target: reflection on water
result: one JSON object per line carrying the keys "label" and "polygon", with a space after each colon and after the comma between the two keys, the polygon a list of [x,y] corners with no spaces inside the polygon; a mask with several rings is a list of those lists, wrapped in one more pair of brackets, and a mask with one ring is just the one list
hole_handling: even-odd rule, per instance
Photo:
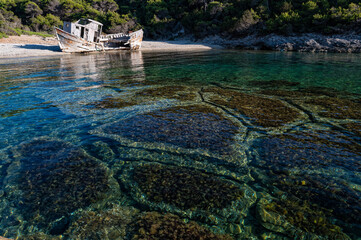
{"label": "reflection on water", "polygon": [[361,233],[361,100],[361,56],[349,54],[324,54],[220,51],[164,52],[153,53],[131,52],[79,55],[65,55],[60,57],[5,60],[0,61],[0,231],[0,236],[21,239],[360,239]]}

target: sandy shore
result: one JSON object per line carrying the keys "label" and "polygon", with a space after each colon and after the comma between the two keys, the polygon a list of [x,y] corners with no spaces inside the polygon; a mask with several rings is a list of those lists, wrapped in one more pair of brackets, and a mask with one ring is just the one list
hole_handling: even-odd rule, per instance
{"label": "sandy shore", "polygon": [[[21,36],[11,36],[7,38],[0,39],[0,58],[17,58],[24,57],[47,56],[51,56],[65,54],[60,49],[55,38],[45,38],[37,36],[29,36],[23,35]],[[143,41],[142,47],[141,51],[182,51],[205,50],[217,48],[218,49],[223,47],[217,45],[208,45],[200,44],[189,41],[169,41],[165,42],[157,41]]]}

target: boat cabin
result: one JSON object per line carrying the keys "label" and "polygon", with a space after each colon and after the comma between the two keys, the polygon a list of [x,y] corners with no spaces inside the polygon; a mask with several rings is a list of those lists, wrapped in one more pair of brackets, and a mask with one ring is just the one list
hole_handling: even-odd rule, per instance
{"label": "boat cabin", "polygon": [[102,31],[102,26],[104,25],[94,20],[88,19],[81,19],[74,23],[68,22],[64,22],[63,29],[65,31],[81,38],[89,42],[98,42],[100,36]]}

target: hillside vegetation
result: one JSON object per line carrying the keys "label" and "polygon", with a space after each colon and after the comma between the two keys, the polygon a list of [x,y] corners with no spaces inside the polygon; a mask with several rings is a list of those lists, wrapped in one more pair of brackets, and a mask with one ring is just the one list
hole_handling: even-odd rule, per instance
{"label": "hillside vegetation", "polygon": [[62,25],[62,21],[74,21],[84,17],[92,18],[103,23],[107,32],[114,32],[144,29],[148,38],[173,38],[180,35],[191,35],[197,38],[213,35],[219,35],[223,37],[238,37],[256,33],[261,34],[276,33],[286,35],[297,33],[315,32],[325,34],[361,32],[361,0],[313,0],[309,1],[301,0],[278,1],[272,0],[222,0],[218,1],[206,0],[0,0],[0,38],[9,35],[19,35],[25,31],[44,32],[52,32],[54,26]]}

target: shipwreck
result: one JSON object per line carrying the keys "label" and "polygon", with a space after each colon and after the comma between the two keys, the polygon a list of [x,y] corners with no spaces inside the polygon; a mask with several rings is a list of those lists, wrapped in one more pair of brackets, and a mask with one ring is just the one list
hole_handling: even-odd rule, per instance
{"label": "shipwreck", "polygon": [[103,24],[94,20],[90,19],[81,19],[76,22],[64,22],[63,29],[55,28],[56,36],[58,40],[59,45],[62,51],[71,53],[80,52],[106,51],[113,50],[135,50],[140,49],[143,37],[143,30],[140,30],[126,34],[127,33],[105,34],[107,35],[102,34]]}

